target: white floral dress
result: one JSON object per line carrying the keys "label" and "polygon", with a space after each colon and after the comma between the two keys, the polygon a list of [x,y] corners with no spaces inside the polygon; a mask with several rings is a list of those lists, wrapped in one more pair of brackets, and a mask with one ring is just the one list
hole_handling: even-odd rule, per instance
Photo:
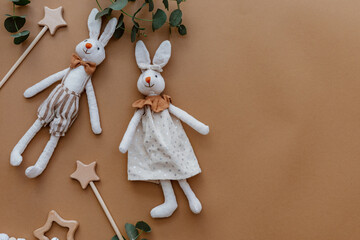
{"label": "white floral dress", "polygon": [[170,97],[165,95],[162,97],[158,96],[146,97],[147,103],[141,104],[144,109],[144,114],[141,119],[141,121],[137,127],[133,140],[128,151],[128,180],[135,180],[152,181],[161,180],[175,180],[186,179],[198,174],[201,172],[198,162],[192,147],[179,119],[169,113],[167,108],[158,112],[154,112],[149,99],[163,102],[165,101],[170,102]]}

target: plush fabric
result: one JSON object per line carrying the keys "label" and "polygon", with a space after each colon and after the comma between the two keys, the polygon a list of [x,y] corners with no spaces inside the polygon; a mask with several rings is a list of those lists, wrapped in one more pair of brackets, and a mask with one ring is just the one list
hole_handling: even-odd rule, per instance
{"label": "plush fabric", "polygon": [[59,136],[52,135],[46,145],[46,146],[35,164],[36,165],[31,166],[26,169],[25,174],[28,178],[34,178],[38,176],[44,171],[47,166],[52,155],[57,145],[60,138]]}
{"label": "plush fabric", "polygon": [[166,109],[168,109],[171,101],[171,97],[167,95],[162,95],[164,96],[155,95],[157,96],[148,96],[144,99],[140,99],[136,101],[132,104],[133,107],[138,108],[144,108],[146,105],[151,107],[151,110],[157,113],[158,113]]}
{"label": "plush fabric", "polygon": [[178,206],[176,199],[171,183],[171,181],[167,180],[163,181],[161,181],[161,186],[163,191],[164,199],[164,203],[152,209],[150,213],[153,218],[162,218],[171,216]]}
{"label": "plush fabric", "polygon": [[38,117],[43,125],[50,124],[50,134],[57,136],[64,136],[67,131],[75,120],[78,114],[79,106],[79,95],[74,92],[69,91],[62,83],[55,88],[49,96],[40,106],[38,110]]}
{"label": "plush fabric", "polygon": [[160,73],[168,62],[171,55],[171,45],[169,41],[164,41],[157,50],[152,63],[151,64],[150,55],[142,41],[138,41],[135,48],[135,55],[137,64],[142,73],[138,79],[137,84],[138,90],[147,97],[145,99],[141,99],[133,103],[133,107],[138,108],[131,120],[118,149],[125,154],[128,150],[128,179],[156,182],[160,181],[166,202],[154,208],[150,213],[153,218],[170,217],[177,207],[176,198],[174,194],[170,180],[177,180],[188,199],[190,208],[193,213],[199,213],[202,209],[201,203],[191,189],[186,179],[191,177],[201,172],[196,156],[183,128],[180,121],[181,120],[200,133],[205,135],[209,133],[209,127],[199,121],[184,111],[171,104],[171,98],[166,95],[160,96],[165,87],[165,82]]}
{"label": "plush fabric", "polygon": [[98,9],[93,9],[90,14],[88,20],[89,34],[90,38],[86,39],[78,44],[75,49],[76,54],[72,56],[72,61],[70,67],[48,77],[26,90],[23,95],[27,98],[32,97],[58,81],[62,80],[60,84],[56,87],[38,109],[38,118],[35,122],[15,146],[10,156],[10,163],[14,166],[19,166],[23,160],[21,155],[39,130],[44,126],[49,124],[51,137],[35,165],[26,169],[25,174],[30,178],[34,178],[40,175],[45,169],[58,143],[60,137],[64,135],[77,117],[79,106],[79,99],[83,91],[86,91],[88,101],[92,131],[96,134],[100,134],[102,131],[100,124],[99,112],[92,82],[91,76],[95,70],[96,66],[100,64],[105,58],[105,47],[116,28],[117,19],[114,18],[109,21],[100,38],[101,19],[96,20],[95,17],[98,12]]}
{"label": "plush fabric", "polygon": [[92,75],[96,68],[96,63],[92,62],[84,61],[76,54],[73,54],[71,60],[70,68],[73,69],[81,65],[85,67],[84,68],[85,72],[89,75]]}
{"label": "plush fabric", "polygon": [[20,238],[10,237],[6,234],[4,233],[0,233],[0,240],[26,240],[24,238]]}
{"label": "plush fabric", "polygon": [[141,122],[138,126],[128,152],[128,180],[177,180],[186,179],[196,175],[201,172],[197,159],[189,140],[178,118],[170,115],[168,109],[158,113],[152,112],[149,106],[145,106],[145,114],[142,115]]}
{"label": "plush fabric", "polygon": [[22,163],[23,159],[21,155],[23,153],[27,146],[37,133],[43,126],[43,125],[39,119],[37,119],[20,140],[11,152],[10,163],[13,166],[18,166]]}
{"label": "plush fabric", "polygon": [[188,200],[191,211],[196,214],[200,213],[202,209],[202,206],[199,200],[194,193],[191,188],[187,181],[184,179],[178,181],[180,186],[185,194]]}
{"label": "plush fabric", "polygon": [[[171,216],[178,206],[174,192],[170,181],[166,180],[165,181],[161,181],[161,185],[163,190],[164,198],[164,203],[152,209],[150,213],[153,218],[162,218]],[[184,192],[188,200],[191,211],[196,214],[200,213],[202,209],[202,206],[200,202],[192,190],[190,186],[187,181],[183,179],[178,181],[181,188]]]}

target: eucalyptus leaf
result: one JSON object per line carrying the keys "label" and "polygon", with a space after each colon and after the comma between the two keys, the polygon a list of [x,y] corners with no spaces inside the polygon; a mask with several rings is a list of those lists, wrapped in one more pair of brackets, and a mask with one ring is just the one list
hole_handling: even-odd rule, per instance
{"label": "eucalyptus leaf", "polygon": [[116,29],[122,26],[123,25],[123,21],[124,17],[123,12],[119,17],[118,22],[116,28]]}
{"label": "eucalyptus leaf", "polygon": [[30,3],[30,1],[28,0],[11,0],[15,5],[24,6]]}
{"label": "eucalyptus leaf", "polygon": [[182,24],[177,27],[177,28],[180,35],[186,35],[187,34],[187,30],[185,25]]}
{"label": "eucalyptus leaf", "polygon": [[14,43],[18,45],[19,44],[23,42],[29,37],[30,33],[28,30],[25,30],[19,33],[13,34],[10,36],[14,37]]}
{"label": "eucalyptus leaf", "polygon": [[[113,236],[111,240],[119,240],[118,236],[116,235],[114,236]],[[127,239],[123,236],[122,236],[124,240],[125,240]]]}
{"label": "eucalyptus leaf", "polygon": [[137,33],[138,32],[138,28],[134,25],[132,28],[131,35],[131,42],[135,42]]}
{"label": "eucalyptus leaf", "polygon": [[114,10],[119,10],[117,11],[121,10],[127,5],[128,1],[129,0],[117,0],[117,1],[110,5],[109,8],[113,9]]}
{"label": "eucalyptus leaf", "polygon": [[151,228],[147,223],[143,221],[138,221],[140,222],[137,222],[135,226],[136,228],[141,230],[145,232],[151,232]]}
{"label": "eucalyptus leaf", "polygon": [[181,23],[182,19],[182,11],[179,9],[177,9],[173,11],[170,16],[169,21],[171,26],[177,26]]}
{"label": "eucalyptus leaf", "polygon": [[149,5],[149,12],[152,12],[154,8],[154,4],[153,0],[145,0]]}
{"label": "eucalyptus leaf", "polygon": [[9,16],[11,17],[7,17],[4,22],[4,25],[7,31],[13,33],[19,31],[24,25],[26,21],[25,17],[21,16]]}
{"label": "eucalyptus leaf", "polygon": [[162,27],[165,23],[167,18],[166,14],[163,10],[159,9],[158,8],[156,12],[153,16],[152,28],[153,30],[154,31]]}
{"label": "eucalyptus leaf", "polygon": [[114,38],[119,39],[122,37],[125,31],[125,25],[123,21],[122,24],[122,25],[115,30],[114,35],[113,33]]}
{"label": "eucalyptus leaf", "polygon": [[111,8],[106,8],[96,14],[95,18],[96,20],[102,17],[107,15],[108,16],[111,14],[112,10]]}
{"label": "eucalyptus leaf", "polygon": [[165,9],[167,9],[169,12],[169,4],[168,0],[163,0],[163,2]]}
{"label": "eucalyptus leaf", "polygon": [[136,239],[138,236],[138,231],[133,224],[126,223],[125,225],[125,229],[127,234],[129,238],[129,240],[136,240]]}

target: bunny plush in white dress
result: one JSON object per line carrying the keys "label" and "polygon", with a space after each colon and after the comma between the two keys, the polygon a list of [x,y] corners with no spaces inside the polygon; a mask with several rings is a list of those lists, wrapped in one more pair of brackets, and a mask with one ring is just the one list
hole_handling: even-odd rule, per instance
{"label": "bunny plush in white dress", "polygon": [[122,153],[128,152],[128,179],[132,180],[153,181],[160,182],[164,194],[165,202],[151,210],[151,216],[154,218],[162,218],[171,216],[177,207],[177,201],[171,184],[171,180],[177,180],[188,199],[191,211],[197,214],[202,210],[202,205],[190,187],[186,180],[191,177],[196,175],[201,172],[198,162],[188,138],[181,124],[180,120],[186,123],[201,134],[205,135],[209,133],[209,127],[200,122],[184,111],[171,104],[171,98],[166,95],[160,96],[165,87],[165,81],[161,75],[162,69],[168,62],[171,55],[171,45],[169,41],[164,41],[157,50],[153,60],[153,64],[151,64],[150,57],[145,45],[142,41],[137,41],[135,53],[137,63],[142,72],[137,83],[138,90],[147,98],[136,101],[133,105],[137,110],[132,118],[121,142],[119,148]]}
{"label": "bunny plush in white dress", "polygon": [[72,57],[70,67],[48,77],[31,87],[24,92],[24,96],[28,98],[32,97],[50,86],[61,79],[61,83],[53,90],[49,96],[41,105],[38,110],[38,118],[31,127],[16,145],[11,153],[10,160],[11,165],[18,166],[22,163],[22,154],[29,143],[40,129],[44,126],[49,125],[51,137],[35,165],[27,168],[25,173],[27,177],[34,178],[40,175],[46,167],[61,136],[64,136],[76,118],[78,113],[80,95],[85,90],[87,95],[92,129],[95,134],[100,134],[102,130],[100,125],[99,114],[95,95],[91,79],[92,74],[97,66],[105,59],[105,47],[112,36],[115,30],[117,22],[116,18],[110,19],[103,33],[99,38],[101,26],[101,19],[96,20],[95,17],[98,12],[98,9],[93,9],[88,17],[89,38],[79,43],[76,47],[76,53]]}

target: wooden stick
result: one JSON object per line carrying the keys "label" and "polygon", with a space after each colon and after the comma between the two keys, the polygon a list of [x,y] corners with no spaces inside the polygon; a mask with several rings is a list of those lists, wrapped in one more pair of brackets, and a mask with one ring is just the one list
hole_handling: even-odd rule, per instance
{"label": "wooden stick", "polygon": [[9,71],[0,82],[0,88],[1,88],[22,62],[30,52],[33,48],[46,32],[48,29],[47,25],[46,27],[45,25],[43,28],[31,43],[25,51],[11,68]]}
{"label": "wooden stick", "polygon": [[101,196],[94,183],[92,182],[90,182],[90,185],[101,206],[103,209],[111,225],[115,232],[118,237],[119,240],[124,240],[113,218]]}

